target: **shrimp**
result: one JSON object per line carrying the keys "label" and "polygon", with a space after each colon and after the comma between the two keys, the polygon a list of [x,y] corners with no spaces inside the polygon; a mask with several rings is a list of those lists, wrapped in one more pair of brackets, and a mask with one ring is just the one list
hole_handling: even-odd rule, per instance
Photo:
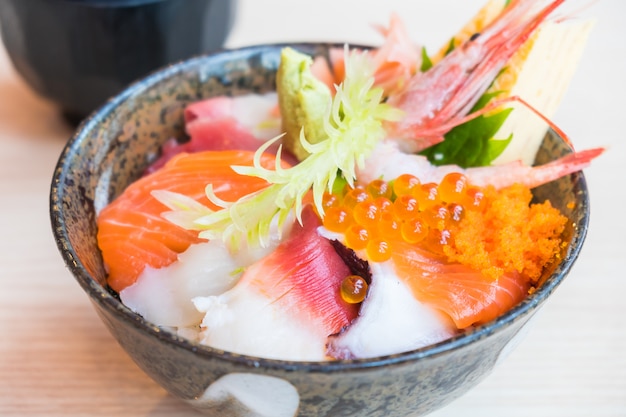
{"label": "shrimp", "polygon": [[388,181],[406,173],[411,174],[419,178],[422,183],[434,182],[439,184],[445,175],[451,172],[460,172],[465,174],[473,185],[480,186],[493,185],[496,189],[501,189],[517,183],[533,188],[586,168],[590,162],[604,152],[605,148],[594,148],[572,153],[543,165],[533,167],[524,165],[521,161],[514,161],[506,164],[482,167],[462,168],[456,165],[448,165],[436,166],[431,164],[426,157],[421,155],[404,153],[395,141],[384,141],[379,143],[369,158],[365,162],[364,167],[357,172],[357,178],[365,183],[369,182],[377,178],[381,178]]}
{"label": "shrimp", "polygon": [[417,71],[418,65],[421,65],[421,57],[419,53],[419,47],[413,43],[403,22],[397,14],[392,13],[388,27],[376,26],[376,29],[384,36],[385,40],[383,44],[375,50],[372,56],[376,70],[375,73],[375,84],[383,88],[386,94],[392,94],[403,90],[410,79]]}
{"label": "shrimp", "polygon": [[452,128],[470,119],[491,110],[507,101],[523,101],[516,97],[500,100],[471,115],[467,115],[511,57],[539,26],[564,0],[550,0],[546,6],[546,1],[512,0],[497,19],[487,26],[483,32],[472,37],[456,48],[428,71],[417,74],[410,79],[406,89],[399,93],[391,95],[388,99],[388,103],[406,112],[405,119],[389,124],[388,129],[402,144],[406,151],[417,152],[442,141],[443,135]]}

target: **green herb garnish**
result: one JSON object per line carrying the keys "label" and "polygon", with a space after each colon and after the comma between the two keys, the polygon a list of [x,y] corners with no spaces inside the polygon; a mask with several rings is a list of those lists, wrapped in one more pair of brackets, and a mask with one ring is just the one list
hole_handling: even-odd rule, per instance
{"label": "green herb garnish", "polygon": [[[495,139],[494,137],[512,110],[512,108],[507,108],[488,115],[481,115],[454,128],[444,135],[444,141],[437,144],[421,152],[432,164],[437,165],[455,164],[465,168],[470,167],[490,165],[493,160],[502,153],[511,140],[512,135],[505,139]],[[474,112],[483,108],[496,95],[500,92],[491,92],[483,95],[470,112]]]}

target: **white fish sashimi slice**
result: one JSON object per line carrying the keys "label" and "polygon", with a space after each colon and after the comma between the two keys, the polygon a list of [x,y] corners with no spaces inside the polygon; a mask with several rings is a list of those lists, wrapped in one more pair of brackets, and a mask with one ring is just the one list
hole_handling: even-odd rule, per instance
{"label": "white fish sashimi slice", "polygon": [[286,315],[283,309],[274,305],[267,298],[240,288],[219,296],[194,298],[194,303],[197,309],[206,315],[201,325],[205,330],[201,333],[200,342],[219,349],[254,356],[285,360],[306,360],[319,361],[325,359],[325,337],[311,332],[310,328],[290,315]]}
{"label": "white fish sashimi slice", "polygon": [[345,331],[329,338],[328,352],[330,356],[340,359],[368,358],[399,353],[416,349],[448,339],[456,334],[456,327],[448,316],[416,300],[404,283],[400,281],[389,263],[371,263],[372,282],[367,297],[364,301],[358,317]]}
{"label": "white fish sashimi slice", "polygon": [[192,301],[194,297],[220,294],[233,287],[239,278],[243,268],[263,256],[273,248],[268,248],[263,252],[251,254],[249,259],[240,259],[232,255],[221,241],[211,241],[190,246],[186,251],[180,254],[177,261],[166,267],[158,269],[147,267],[133,284],[120,292],[120,298],[124,304],[147,320],[160,326],[171,326],[180,327],[197,325],[202,319],[203,314],[197,311]]}

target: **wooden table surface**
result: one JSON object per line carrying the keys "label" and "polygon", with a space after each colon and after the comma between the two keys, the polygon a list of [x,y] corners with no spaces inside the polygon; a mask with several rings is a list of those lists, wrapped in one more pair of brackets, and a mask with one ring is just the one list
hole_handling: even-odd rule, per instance
{"label": "wooden table surface", "polygon": [[[112,338],[96,316],[88,300],[64,266],[52,238],[48,212],[48,193],[53,167],[66,141],[74,130],[63,122],[55,106],[31,91],[13,69],[4,49],[0,50],[0,416],[197,416],[196,412],[171,397],[138,369]],[[585,172],[591,192],[592,218],[584,250],[569,277],[541,311],[529,333],[516,350],[477,388],[431,416],[436,417],[467,416],[494,417],[509,416],[626,417],[626,321],[624,317],[626,286],[626,171],[625,167],[626,147],[622,124],[626,107],[626,61],[625,30],[626,2],[616,0],[580,1],[574,5],[588,6],[580,15],[598,20],[568,94],[555,119],[580,149],[602,145],[610,149]],[[395,1],[317,0],[315,10],[304,10],[306,2],[240,0],[236,24],[226,44],[230,47],[273,41],[326,40],[372,43],[379,40],[368,23],[385,23],[391,11],[398,11],[407,22],[414,40],[436,49],[482,4],[482,0]]]}

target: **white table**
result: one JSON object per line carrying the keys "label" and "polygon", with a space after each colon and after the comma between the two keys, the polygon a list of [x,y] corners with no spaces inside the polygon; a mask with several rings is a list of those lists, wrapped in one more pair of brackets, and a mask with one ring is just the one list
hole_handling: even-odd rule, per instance
{"label": "white table", "polygon": [[[36,96],[15,73],[4,51],[0,50],[0,416],[194,416],[198,414],[177,401],[143,374],[118,346],[96,316],[88,300],[64,266],[52,238],[48,214],[48,191],[53,168],[66,139],[73,133],[52,104]],[[623,299],[626,292],[626,168],[626,141],[624,134],[626,87],[625,29],[626,3],[618,0],[599,0],[581,14],[599,19],[571,87],[555,119],[580,149],[602,145],[610,149],[585,172],[591,191],[592,213],[591,226],[584,250],[572,273],[543,309],[527,337],[500,367],[473,391],[431,416],[435,417],[478,416],[613,417],[626,416],[626,324]],[[414,39],[435,50],[482,4],[482,0],[366,0],[268,1],[240,0],[236,25],[226,45],[230,47],[273,41],[325,40],[370,43],[380,40],[368,23],[385,23],[391,11],[398,11],[405,20]],[[308,4],[316,4],[315,9],[306,10]]]}

